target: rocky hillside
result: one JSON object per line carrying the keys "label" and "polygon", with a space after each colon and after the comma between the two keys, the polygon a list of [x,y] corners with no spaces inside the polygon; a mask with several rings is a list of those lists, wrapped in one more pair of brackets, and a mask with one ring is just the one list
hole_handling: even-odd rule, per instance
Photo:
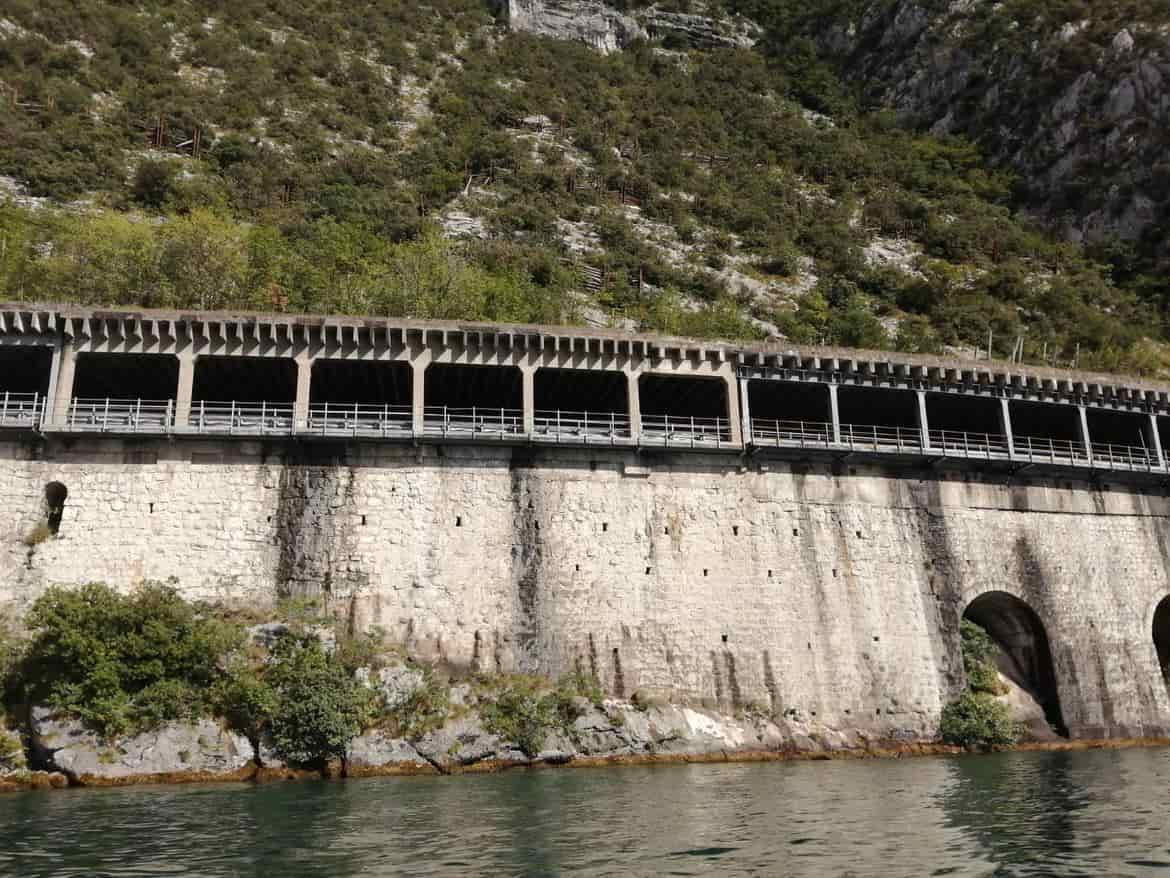
{"label": "rocky hillside", "polygon": [[1073,238],[1101,242],[1112,238],[1140,242],[1165,260],[1170,198],[1170,4],[1150,0],[1097,3],[975,0],[948,2],[874,0],[858,3],[832,26],[805,24],[873,104],[894,108],[904,118],[936,135],[962,134],[982,146],[989,157],[1018,171],[1021,201],[1047,223]]}
{"label": "rocky hillside", "polygon": [[[1047,28],[995,24],[1020,4],[942,6],[857,0],[567,3],[563,0],[434,0],[428,5],[379,0],[357,15],[345,3],[323,0],[308,11],[290,0],[197,4],[184,0],[143,0],[132,8],[113,1],[11,0],[0,20],[0,296],[115,304],[360,313],[606,325],[721,338],[761,338],[987,356],[1051,363],[1157,374],[1167,372],[1167,295],[1158,266],[1159,167],[1147,105],[1156,98],[1150,31],[1096,23],[1077,30],[1055,67],[1007,38]],[[1104,40],[1092,88],[1082,85],[1068,132],[1044,115],[1076,80],[1082,40]],[[1091,122],[1101,90],[1107,107],[1131,103],[1113,74],[1133,70],[1133,103],[1107,129]]]}

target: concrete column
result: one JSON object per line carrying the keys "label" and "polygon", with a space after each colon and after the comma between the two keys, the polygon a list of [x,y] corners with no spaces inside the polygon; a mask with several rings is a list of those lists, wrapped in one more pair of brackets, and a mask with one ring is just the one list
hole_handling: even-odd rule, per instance
{"label": "concrete column", "polygon": [[1090,466],[1093,464],[1093,457],[1091,439],[1087,418],[1087,412],[1086,407],[1082,405],[1077,405],[1079,431],[1083,450],[1088,459]]}
{"label": "concrete column", "polygon": [[523,428],[525,435],[532,436],[535,432],[535,402],[534,381],[536,366],[523,365],[520,367],[522,378],[522,396]]}
{"label": "concrete column", "polygon": [[297,356],[296,360],[297,368],[297,379],[296,394],[294,406],[294,430],[306,429],[309,415],[311,382],[313,359],[305,354]]}
{"label": "concrete column", "polygon": [[749,394],[749,379],[745,378],[741,378],[738,383],[741,412],[742,433],[744,444],[750,444],[754,440],[751,422],[751,416]]}
{"label": "concrete column", "polygon": [[64,426],[68,419],[68,414],[73,395],[74,382],[77,352],[73,345],[66,341],[61,348],[56,380],[51,392],[53,396],[52,423],[57,426]]}
{"label": "concrete column", "polygon": [[176,391],[174,424],[175,428],[184,429],[190,425],[190,415],[193,393],[193,387],[196,357],[192,350],[188,349],[178,354],[179,366],[178,382]]}
{"label": "concrete column", "polygon": [[829,396],[830,414],[832,430],[832,440],[834,444],[841,444],[842,440],[840,419],[838,401],[838,386],[831,383],[827,385]]}
{"label": "concrete column", "polygon": [[425,428],[425,372],[431,361],[432,356],[429,348],[422,348],[411,357],[412,379],[412,431],[416,437],[423,435]]}
{"label": "concrete column", "polygon": [[733,374],[724,377],[725,381],[731,444],[739,446],[744,446],[744,434],[740,415],[739,392],[737,378]]}
{"label": "concrete column", "polygon": [[931,447],[929,432],[929,423],[927,409],[926,393],[922,390],[916,390],[917,412],[917,423],[919,432],[921,448],[925,451],[929,451]]}
{"label": "concrete column", "polygon": [[1000,422],[1001,432],[1005,440],[1008,451],[1009,458],[1015,458],[1015,452],[1014,435],[1011,421],[1010,408],[1010,404],[1008,398],[1000,398]]}
{"label": "concrete column", "polygon": [[1156,413],[1150,413],[1145,426],[1146,442],[1155,466],[1160,469],[1165,468],[1166,463],[1161,442]]}
{"label": "concrete column", "polygon": [[635,444],[640,443],[641,433],[641,417],[639,387],[639,373],[631,370],[626,372],[627,381],[628,411],[631,437]]}
{"label": "concrete column", "polygon": [[55,410],[56,388],[58,383],[64,345],[62,339],[54,343],[51,362],[50,373],[46,394],[46,398],[42,401],[41,422],[51,421]]}

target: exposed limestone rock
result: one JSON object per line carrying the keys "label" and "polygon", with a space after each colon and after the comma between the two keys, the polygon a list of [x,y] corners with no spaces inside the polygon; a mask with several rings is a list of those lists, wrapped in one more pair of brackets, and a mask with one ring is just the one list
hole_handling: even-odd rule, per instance
{"label": "exposed limestone rock", "polygon": [[1164,220],[1167,203],[1159,179],[1170,121],[1170,99],[1163,84],[1170,71],[1170,43],[1153,33],[1158,21],[1060,21],[1053,9],[1031,20],[1006,20],[1011,7],[988,0],[952,3],[942,8],[919,0],[873,1],[860,4],[854,20],[815,24],[810,35],[838,59],[845,74],[864,84],[873,103],[890,106],[908,120],[937,135],[960,134],[977,141],[991,157],[1013,167],[1027,183],[1032,212],[1074,240],[1098,240],[1113,236],[1134,241]]}
{"label": "exposed limestone rock", "polygon": [[75,782],[90,785],[114,784],[151,778],[186,780],[244,778],[251,772],[254,749],[245,737],[225,730],[211,719],[190,723],[171,723],[153,731],[106,743],[76,719],[58,716],[48,709],[37,707],[32,710],[30,727],[31,747],[36,762],[61,772]]}
{"label": "exposed limestone rock", "polygon": [[653,5],[631,16],[595,0],[574,3],[567,0],[507,0],[506,11],[508,24],[513,30],[582,42],[604,53],[620,50],[637,39],[658,39],[670,45],[698,48],[730,47],[752,47],[762,32],[756,24],[740,17],[722,17],[667,11]]}

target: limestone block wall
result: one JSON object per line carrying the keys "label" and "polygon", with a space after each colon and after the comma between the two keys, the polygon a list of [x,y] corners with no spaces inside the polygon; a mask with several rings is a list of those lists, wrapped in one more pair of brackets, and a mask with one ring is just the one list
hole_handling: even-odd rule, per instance
{"label": "limestone block wall", "polygon": [[[284,595],[321,596],[360,626],[378,625],[417,654],[457,665],[558,675],[576,666],[595,672],[613,694],[628,696],[638,690],[735,709],[757,707],[841,728],[913,737],[933,735],[942,706],[963,687],[958,628],[965,605],[989,590],[1015,594],[1035,610],[1048,633],[1064,719],[1074,736],[1170,734],[1170,702],[1158,668],[1151,630],[1155,606],[1170,590],[1167,574],[1170,503],[1161,491],[1041,479],[858,466],[747,461],[738,457],[581,450],[94,440],[66,442],[0,444],[0,603],[15,613],[49,584],[102,581],[128,588],[144,579],[176,578],[189,597],[265,605]],[[29,547],[23,539],[44,519],[44,488],[52,480],[69,492],[58,536]]]}

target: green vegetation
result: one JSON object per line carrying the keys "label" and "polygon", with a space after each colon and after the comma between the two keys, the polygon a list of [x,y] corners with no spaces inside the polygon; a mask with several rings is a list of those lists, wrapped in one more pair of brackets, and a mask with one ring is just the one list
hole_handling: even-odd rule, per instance
{"label": "green vegetation", "polygon": [[1014,744],[1019,738],[1021,731],[1018,723],[1012,720],[1008,707],[995,697],[1005,692],[993,660],[999,648],[983,629],[965,618],[961,624],[961,647],[968,688],[958,700],[946,706],[942,713],[940,730],[944,741],[950,744],[971,748],[989,748]]}
{"label": "green vegetation", "polygon": [[[576,321],[587,304],[648,329],[696,336],[755,338],[769,322],[793,340],[929,352],[987,343],[1004,356],[1022,335],[1025,359],[1067,363],[1079,349],[1081,365],[1153,373],[1164,370],[1165,302],[1143,267],[1112,271],[1014,216],[1017,181],[986,166],[970,142],[915,135],[864,105],[818,55],[802,29],[818,16],[854,14],[858,3],[728,0],[724,6],[763,21],[769,34],[757,50],[690,51],[684,61],[644,45],[603,57],[579,45],[502,33],[493,25],[488,2],[444,0],[426,5],[380,0],[357,11],[333,0],[307,8],[290,0],[250,0],[206,9],[175,0],[147,0],[133,9],[105,0],[79,7],[64,0],[13,0],[4,14],[15,26],[0,32],[0,79],[12,100],[0,100],[0,171],[52,205],[88,199],[70,210],[0,206],[0,296],[30,300],[69,297],[90,304],[309,311],[544,322]],[[911,272],[870,260],[864,250],[876,238],[904,240],[917,255]],[[441,238],[438,221],[455,208],[480,221],[483,236],[454,242]],[[567,222],[597,242],[573,253],[565,245]],[[818,280],[812,292],[787,293],[809,267]],[[601,272],[601,287],[582,296],[585,267]],[[615,193],[638,200],[640,211],[621,206]]]}
{"label": "green vegetation", "polygon": [[19,677],[18,690],[21,699],[77,715],[101,734],[110,737],[152,727],[166,721],[201,717],[211,712],[210,691],[221,675],[220,659],[242,643],[242,633],[200,612],[198,608],[182,599],[171,585],[149,584],[126,596],[103,585],[93,584],[76,589],[52,588],[35,601],[24,620],[32,635],[13,673]]}
{"label": "green vegetation", "polygon": [[578,698],[583,698],[596,705],[601,703],[602,697],[599,683],[593,678],[576,671],[563,677],[553,689],[547,682],[538,678],[517,675],[481,682],[483,697],[480,707],[480,714],[487,730],[517,745],[530,759],[540,752],[548,735],[556,730],[571,737],[573,723],[580,714]]}
{"label": "green vegetation", "polygon": [[147,730],[168,722],[218,715],[255,742],[269,736],[278,754],[296,764],[315,765],[343,756],[347,745],[374,717],[375,695],[355,680],[352,668],[325,652],[319,638],[295,628],[278,639],[270,653],[248,649],[242,625],[219,618],[212,608],[184,601],[172,584],[149,583],[126,595],[96,583],[75,589],[52,588],[34,602],[24,621],[30,632],[26,643],[9,636],[0,637],[0,671],[4,672],[8,703],[41,704],[78,717],[107,740]]}
{"label": "green vegetation", "polygon": [[990,748],[1000,746],[1010,746],[1018,741],[1020,732],[1018,723],[1012,721],[1007,706],[988,693],[967,691],[958,700],[944,707],[941,723],[941,732],[944,742],[968,748]]}

